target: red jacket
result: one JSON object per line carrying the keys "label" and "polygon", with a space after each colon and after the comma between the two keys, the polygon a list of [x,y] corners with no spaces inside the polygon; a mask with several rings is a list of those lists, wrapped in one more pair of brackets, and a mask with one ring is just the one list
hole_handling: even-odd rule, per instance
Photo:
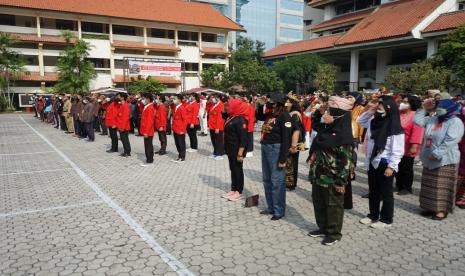
{"label": "red jacket", "polygon": [[141,115],[141,120],[139,133],[142,135],[148,135],[149,137],[153,137],[154,135],[155,119],[155,111],[154,104],[152,103],[148,103],[150,104],[145,105]]}
{"label": "red jacket", "polygon": [[138,101],[137,104],[138,110],[140,115],[141,113],[142,115],[142,113],[144,109],[144,103],[143,105],[142,101]]}
{"label": "red jacket", "polygon": [[131,114],[130,108],[127,102],[123,102],[125,103],[121,104],[117,114],[116,121],[116,125],[119,131],[128,131],[131,129],[130,124],[130,112]]}
{"label": "red jacket", "polygon": [[172,129],[176,134],[184,134],[186,133],[187,125],[187,112],[185,107],[181,104],[175,108],[175,110],[173,114]]}
{"label": "red jacket", "polygon": [[163,128],[163,131],[166,131],[167,125],[167,115],[166,106],[162,103],[159,104],[161,105],[155,105],[155,127],[158,132],[161,129],[159,128]]}
{"label": "red jacket", "polygon": [[188,119],[188,124],[200,125],[198,124],[200,124],[198,116],[199,114],[200,104],[195,101],[191,103],[188,103],[186,106],[187,115]]}
{"label": "red jacket", "polygon": [[248,126],[248,132],[252,132],[254,131],[255,117],[255,108],[253,104],[251,103],[249,103],[249,109]]}
{"label": "red jacket", "polygon": [[224,105],[221,101],[216,104],[217,105],[212,106],[209,112],[208,124],[208,128],[212,130],[216,130],[217,129],[221,131],[225,130],[224,129],[224,120],[222,116],[222,113],[224,109]]}
{"label": "red jacket", "polygon": [[119,104],[116,102],[111,102],[113,103],[109,104],[106,110],[105,124],[107,127],[111,127],[116,125],[116,118],[119,111]]}
{"label": "red jacket", "polygon": [[306,116],[304,112],[301,112],[302,122],[303,122],[304,130],[307,132],[311,132],[311,118]]}

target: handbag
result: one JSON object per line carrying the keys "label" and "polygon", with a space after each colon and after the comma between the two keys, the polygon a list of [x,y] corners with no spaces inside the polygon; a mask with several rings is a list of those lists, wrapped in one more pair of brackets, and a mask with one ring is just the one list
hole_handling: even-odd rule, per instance
{"label": "handbag", "polygon": [[248,207],[258,206],[259,199],[259,195],[257,194],[246,198],[245,205],[245,207],[250,208]]}

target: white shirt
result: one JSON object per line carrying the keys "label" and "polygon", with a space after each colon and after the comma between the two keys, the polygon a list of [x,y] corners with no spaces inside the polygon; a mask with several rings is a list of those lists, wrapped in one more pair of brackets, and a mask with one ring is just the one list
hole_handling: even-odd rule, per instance
{"label": "white shirt", "polygon": [[[397,172],[398,170],[398,166],[404,154],[405,135],[403,134],[393,135],[388,137],[386,142],[386,146],[383,152],[379,154],[371,161],[371,165],[376,169],[377,169],[383,158],[388,163],[388,167],[392,169]],[[373,114],[369,112],[365,112],[359,116],[358,120],[357,120],[360,125],[369,130],[367,134],[369,138],[366,159],[366,164],[368,164],[372,154],[375,142],[371,137],[371,121],[373,118]]]}

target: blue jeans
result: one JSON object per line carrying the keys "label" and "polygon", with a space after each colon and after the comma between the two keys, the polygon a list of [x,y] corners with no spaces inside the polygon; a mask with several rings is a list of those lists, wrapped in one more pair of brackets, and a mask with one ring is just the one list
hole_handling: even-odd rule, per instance
{"label": "blue jeans", "polygon": [[285,168],[278,168],[279,155],[281,144],[262,144],[261,146],[262,166],[263,182],[266,200],[268,207],[268,212],[276,216],[281,217],[285,215],[286,196],[285,175]]}

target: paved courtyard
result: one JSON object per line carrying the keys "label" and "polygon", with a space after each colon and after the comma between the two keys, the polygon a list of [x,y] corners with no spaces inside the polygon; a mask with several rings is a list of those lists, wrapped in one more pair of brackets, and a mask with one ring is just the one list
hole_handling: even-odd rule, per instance
{"label": "paved courtyard", "polygon": [[188,154],[186,164],[175,164],[169,161],[176,156],[171,135],[169,138],[170,155],[156,158],[154,167],[140,167],[144,159],[142,138],[130,136],[133,156],[127,159],[104,152],[109,146],[109,138],[97,135],[96,142],[91,143],[79,140],[40,122],[28,114],[0,115],[0,275],[81,275],[347,275],[465,275],[465,211],[458,209],[443,222],[432,221],[419,216],[418,199],[420,170],[417,166],[414,195],[396,197],[395,224],[388,230],[375,230],[357,223],[367,212],[369,202],[359,196],[367,192],[367,176],[362,167],[358,169],[357,181],[354,185],[354,209],[346,212],[343,231],[343,240],[331,248],[320,244],[321,240],[307,237],[307,232],[316,228],[311,199],[311,188],[307,178],[306,153],[301,158],[298,188],[293,192],[287,193],[287,213],[283,220],[270,222],[269,217],[259,215],[259,209],[264,208],[259,146],[255,145],[255,157],[245,160],[246,190],[247,195],[258,193],[261,197],[259,208],[243,208],[243,202],[228,202],[219,197],[229,188],[229,172],[227,160],[215,161],[208,158],[212,150],[208,137],[199,137],[199,153]]}

